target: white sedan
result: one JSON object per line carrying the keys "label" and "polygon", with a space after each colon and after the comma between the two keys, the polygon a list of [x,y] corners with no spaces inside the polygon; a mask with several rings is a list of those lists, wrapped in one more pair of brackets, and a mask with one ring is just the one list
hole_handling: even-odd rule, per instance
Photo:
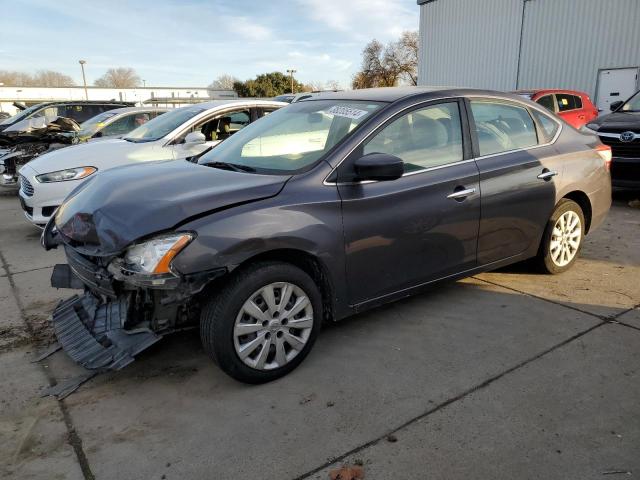
{"label": "white sedan", "polygon": [[288,104],[266,100],[246,99],[247,100],[216,101],[180,108],[164,114],[135,129],[122,139],[113,139],[76,145],[42,155],[31,161],[20,169],[20,189],[19,194],[22,207],[28,220],[38,226],[43,227],[56,209],[70,192],[89,177],[100,171],[137,162],[188,158],[199,154],[223,140],[250,123]]}

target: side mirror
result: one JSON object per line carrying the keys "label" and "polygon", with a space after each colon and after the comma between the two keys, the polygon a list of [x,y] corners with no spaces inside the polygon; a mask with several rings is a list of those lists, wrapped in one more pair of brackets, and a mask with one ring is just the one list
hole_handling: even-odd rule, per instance
{"label": "side mirror", "polygon": [[199,131],[195,131],[190,133],[186,135],[184,142],[186,144],[202,144],[206,142],[206,138],[204,134]]}
{"label": "side mirror", "polygon": [[610,109],[612,112],[615,111],[621,107],[624,103],[625,102],[620,100],[618,101],[612,102],[610,105]]}
{"label": "side mirror", "polygon": [[379,153],[372,153],[359,158],[355,162],[355,170],[358,177],[361,180],[389,181],[399,179],[404,173],[404,164],[401,158],[388,154]]}

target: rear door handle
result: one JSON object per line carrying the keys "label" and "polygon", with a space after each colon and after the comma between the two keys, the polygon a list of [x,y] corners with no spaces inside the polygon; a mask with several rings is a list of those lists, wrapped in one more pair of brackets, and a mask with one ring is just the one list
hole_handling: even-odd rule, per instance
{"label": "rear door handle", "polygon": [[558,174],[557,172],[545,169],[542,173],[537,176],[537,178],[543,180],[547,181]]}
{"label": "rear door handle", "polygon": [[447,196],[448,199],[452,199],[459,200],[463,199],[476,192],[476,188],[468,188],[470,189],[466,189],[455,191]]}

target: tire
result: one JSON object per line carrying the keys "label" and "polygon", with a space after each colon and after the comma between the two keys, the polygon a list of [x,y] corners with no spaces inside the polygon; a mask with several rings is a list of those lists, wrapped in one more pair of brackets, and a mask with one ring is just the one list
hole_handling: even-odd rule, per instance
{"label": "tire", "polygon": [[[542,238],[536,261],[538,269],[544,273],[553,274],[560,274],[572,267],[579,255],[582,248],[585,229],[585,223],[584,214],[580,206],[575,202],[566,198],[560,200],[549,220]],[[577,218],[578,223],[573,229],[571,226]]]}
{"label": "tire", "polygon": [[[238,381],[253,384],[265,383],[284,376],[296,368],[304,359],[312,348],[321,326],[323,315],[321,294],[313,279],[302,270],[290,264],[279,262],[260,262],[233,274],[225,286],[207,300],[201,313],[200,326],[201,341],[206,352],[223,371]],[[282,301],[287,299],[288,303],[283,305]]]}

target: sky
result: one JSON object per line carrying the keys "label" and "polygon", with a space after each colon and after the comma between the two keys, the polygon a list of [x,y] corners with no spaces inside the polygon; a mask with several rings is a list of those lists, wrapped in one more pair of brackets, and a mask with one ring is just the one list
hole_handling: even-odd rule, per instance
{"label": "sky", "polygon": [[405,30],[418,30],[419,8],[415,0],[140,0],[133,1],[115,0],[102,1],[70,0],[0,0],[3,21],[0,30],[0,69],[33,73],[38,70],[55,70],[71,76],[77,84],[83,84],[78,59],[86,60],[87,83],[91,84],[110,67],[133,67],[148,86],[202,87],[209,84],[220,75],[228,73],[244,81],[260,73],[296,68],[296,78],[304,83],[337,81],[345,88],[361,64],[361,50],[373,37],[385,43],[398,37]]}

